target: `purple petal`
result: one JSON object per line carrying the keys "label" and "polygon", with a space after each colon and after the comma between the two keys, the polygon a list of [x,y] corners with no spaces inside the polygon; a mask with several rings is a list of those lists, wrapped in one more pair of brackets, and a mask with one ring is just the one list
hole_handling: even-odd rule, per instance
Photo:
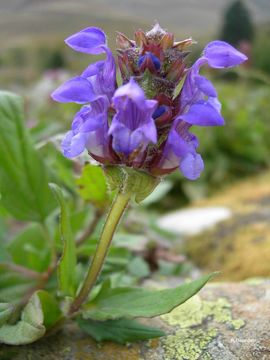
{"label": "purple petal", "polygon": [[124,109],[126,107],[126,103],[130,100],[139,107],[144,107],[146,98],[143,90],[136,82],[132,77],[129,82],[126,84],[119,87],[115,92],[113,99],[112,99],[114,103],[116,108],[120,108]]}
{"label": "purple petal", "polygon": [[198,88],[206,95],[212,97],[217,97],[217,93],[213,85],[208,79],[203,76],[199,75],[197,75],[194,77],[194,81]]}
{"label": "purple petal", "polygon": [[157,141],[157,131],[156,126],[154,120],[153,121],[150,117],[150,120],[140,127],[140,131],[143,133],[144,137],[144,138],[153,143],[156,143]]}
{"label": "purple petal", "polygon": [[104,50],[101,46],[106,44],[106,36],[104,32],[100,29],[95,27],[91,27],[84,29],[77,33],[72,35],[65,40],[66,44],[76,51],[85,53],[90,54],[100,54],[104,52]]}
{"label": "purple petal", "polygon": [[219,112],[220,114],[222,106],[220,102],[217,97],[209,97],[207,101],[209,105],[210,104],[217,112]]}
{"label": "purple petal", "polygon": [[141,132],[133,132],[122,124],[118,124],[114,127],[113,134],[113,140],[112,145],[115,151],[119,153],[121,153],[127,156],[130,154],[140,146],[143,140],[143,137]]}
{"label": "purple petal", "polygon": [[90,82],[85,79],[86,78],[80,77],[76,77],[69,80],[64,83],[54,91],[50,96],[56,101],[64,103],[69,102],[74,102],[79,104],[83,104],[95,100],[97,97]]}
{"label": "purple petal", "polygon": [[66,135],[61,144],[64,156],[68,158],[72,158],[77,156],[81,154],[84,151],[87,138],[86,134],[84,134],[80,133],[76,134],[72,131],[69,131]]}
{"label": "purple petal", "polygon": [[103,126],[99,128],[95,131],[88,133],[86,145],[87,150],[93,155],[104,159],[107,159],[107,161],[112,161],[109,151],[109,142],[108,129],[107,124],[103,124]]}
{"label": "purple petal", "polygon": [[168,144],[173,151],[175,155],[176,155],[179,157],[184,157],[190,150],[189,144],[180,136],[176,129],[172,128],[169,134],[168,139]]}
{"label": "purple petal", "polygon": [[115,90],[116,84],[116,67],[114,58],[112,52],[106,46],[102,46],[107,56],[106,60],[99,61],[93,64],[90,64],[84,71],[81,76],[86,78],[92,85],[96,94],[109,96],[108,97],[110,100]]}
{"label": "purple petal", "polygon": [[194,153],[189,153],[180,163],[179,167],[184,176],[190,180],[196,180],[200,175],[204,168],[204,164],[200,154]]}
{"label": "purple petal", "polygon": [[99,98],[93,102],[92,102],[90,106],[83,106],[81,110],[76,114],[72,124],[72,130],[77,133],[80,132],[85,133],[94,131],[103,126],[106,121],[107,123],[107,113],[109,105],[108,99],[104,96]]}
{"label": "purple petal", "polygon": [[248,59],[247,56],[238,51],[234,47],[227,43],[223,41],[213,41],[208,44],[204,50],[203,55],[207,60],[210,67],[217,68],[226,68],[236,66],[242,63]]}
{"label": "purple petal", "polygon": [[102,60],[95,63],[90,64],[83,72],[80,77],[87,78],[91,77],[97,74],[103,69],[104,65],[104,60]]}
{"label": "purple petal", "polygon": [[193,125],[204,126],[217,126],[224,125],[224,120],[220,113],[211,105],[206,101],[200,101],[196,103],[192,105],[191,105],[187,113],[180,115],[179,118],[180,118],[186,122]]}

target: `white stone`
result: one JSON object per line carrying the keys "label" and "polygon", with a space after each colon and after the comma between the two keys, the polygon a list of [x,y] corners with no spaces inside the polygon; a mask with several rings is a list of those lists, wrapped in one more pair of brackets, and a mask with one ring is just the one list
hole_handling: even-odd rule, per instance
{"label": "white stone", "polygon": [[187,236],[196,235],[212,227],[219,222],[227,219],[231,217],[232,213],[230,209],[225,207],[203,207],[201,208],[194,208],[176,211],[168,214],[162,217],[158,221],[158,225],[163,229],[174,233],[183,235]]}

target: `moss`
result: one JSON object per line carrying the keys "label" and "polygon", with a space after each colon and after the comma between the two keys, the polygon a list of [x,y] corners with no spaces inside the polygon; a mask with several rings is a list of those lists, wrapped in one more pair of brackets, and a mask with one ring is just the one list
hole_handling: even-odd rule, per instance
{"label": "moss", "polygon": [[255,221],[257,214],[252,216],[250,215],[243,217],[237,216],[233,219],[218,225],[214,230],[206,232],[199,236],[189,239],[186,245],[186,253],[199,266],[210,271],[218,269],[222,272],[218,280],[230,280],[237,281],[246,279],[252,277],[258,277],[269,276],[270,270],[270,252],[268,251],[270,246],[270,228],[269,219],[259,219],[259,221]]}
{"label": "moss", "polygon": [[[223,298],[220,298],[215,301],[204,301],[197,295],[175,309],[170,313],[162,316],[161,319],[170,325],[179,327],[174,334],[166,337],[162,342],[165,354],[165,359],[184,360],[184,359],[197,360],[195,359],[205,360],[212,359],[210,354],[207,351],[207,347],[216,336],[218,332],[217,328],[213,326],[213,323],[220,324],[224,324],[234,330],[239,329],[244,325],[244,321],[241,319],[232,319],[231,306],[227,299]],[[213,321],[206,321],[210,319]]]}

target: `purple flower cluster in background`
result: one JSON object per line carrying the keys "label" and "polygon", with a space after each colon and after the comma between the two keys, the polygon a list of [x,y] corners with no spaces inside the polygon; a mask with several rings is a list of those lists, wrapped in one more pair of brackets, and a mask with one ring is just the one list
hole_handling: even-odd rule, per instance
{"label": "purple flower cluster in background", "polygon": [[101,29],[93,27],[87,28],[66,39],[66,44],[76,51],[93,55],[105,54],[106,58],[89,65],[82,74],[67,81],[52,93],[52,99],[61,102],[73,102],[84,105],[75,116],[71,129],[64,138],[62,145],[64,155],[70,158],[78,156],[86,149],[93,158],[103,164],[114,165],[121,164],[143,170],[157,176],[169,173],[179,168],[186,178],[193,180],[199,177],[204,167],[202,157],[196,152],[199,144],[197,137],[189,131],[191,126],[217,126],[225,124],[220,112],[221,106],[215,89],[210,81],[200,74],[201,67],[207,65],[212,68],[229,68],[240,64],[248,58],[224,41],[213,41],[206,46],[201,57],[188,69],[184,61],[189,52],[185,50],[193,43],[192,38],[175,43],[173,34],[165,31],[157,24],[147,33],[140,30],[135,33],[135,40],[128,39],[125,35],[118,33],[117,40],[118,64],[122,79],[122,85],[116,85],[116,65],[113,55],[106,42],[106,36]]}

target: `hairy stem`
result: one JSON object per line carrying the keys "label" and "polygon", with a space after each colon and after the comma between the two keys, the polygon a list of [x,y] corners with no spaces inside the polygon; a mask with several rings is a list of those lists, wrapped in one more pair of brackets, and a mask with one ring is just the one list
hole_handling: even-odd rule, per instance
{"label": "hairy stem", "polygon": [[129,202],[130,198],[130,194],[119,192],[116,196],[113,203],[108,215],[101,234],[100,239],[91,263],[84,281],[79,293],[72,304],[69,313],[70,315],[77,311],[81,305],[87,298],[90,292],[95,284],[103,265],[116,228]]}

